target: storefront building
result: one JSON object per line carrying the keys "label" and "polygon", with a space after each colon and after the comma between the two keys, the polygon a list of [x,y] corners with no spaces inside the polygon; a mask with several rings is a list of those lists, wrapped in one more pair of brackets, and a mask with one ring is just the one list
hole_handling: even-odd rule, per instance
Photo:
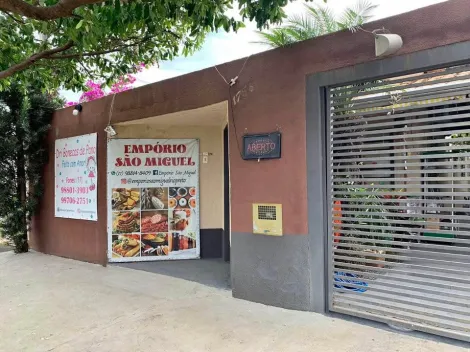
{"label": "storefront building", "polygon": [[[31,237],[31,247],[42,252],[104,265],[113,260],[113,246],[123,240],[122,234],[137,232],[143,242],[145,233],[131,226],[153,226],[150,232],[161,233],[157,224],[168,221],[163,235],[144,239],[163,242],[157,249],[141,246],[138,257],[164,257],[171,252],[192,251],[191,258],[230,257],[233,297],[281,307],[325,313],[334,311],[469,341],[470,236],[466,224],[470,214],[466,212],[467,174],[467,101],[470,94],[469,78],[470,30],[466,0],[454,0],[366,25],[368,30],[384,28],[403,37],[404,46],[392,57],[375,59],[374,38],[370,33],[337,33],[218,66],[220,73],[229,81],[244,68],[233,87],[227,86],[214,67],[83,104],[83,111],[75,117],[69,108],[56,111],[50,135],[50,162],[44,171],[45,191],[40,213],[36,216]],[[57,140],[73,137],[81,146],[80,136],[96,134],[96,168],[88,155],[83,172],[96,196],[96,219],[89,220],[57,217],[57,194],[62,175],[57,171],[68,163],[57,162]],[[170,162],[176,175],[197,160],[195,179],[168,184],[132,184],[120,175],[118,158],[131,160],[122,172],[142,172],[130,176],[156,176]],[[244,137],[248,135],[256,135],[250,150],[254,153],[280,152],[280,158],[247,158]],[[169,145],[160,150],[175,154],[175,160],[149,161],[149,168],[140,167],[147,163],[147,154],[155,155],[159,145]],[[111,124],[117,134],[109,140],[105,128]],[[187,215],[175,213],[177,208],[188,209]],[[119,218],[121,211],[138,214]],[[263,225],[276,223],[263,234]],[[426,234],[434,236],[432,241],[422,241]],[[270,146],[272,135],[280,145]],[[432,203],[441,209],[431,213]],[[192,144],[198,147],[188,154]],[[457,138],[451,145],[447,138]],[[131,161],[137,154],[141,161]],[[447,169],[458,165],[459,171]],[[452,298],[444,299],[441,291]],[[182,220],[187,225],[175,225]]]}

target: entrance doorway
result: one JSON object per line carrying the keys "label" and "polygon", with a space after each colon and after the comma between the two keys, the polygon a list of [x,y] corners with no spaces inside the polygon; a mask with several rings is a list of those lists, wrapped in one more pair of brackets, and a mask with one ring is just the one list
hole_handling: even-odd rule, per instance
{"label": "entrance doorway", "polygon": [[[230,195],[227,102],[217,104],[197,109],[183,111],[176,113],[137,120],[115,125],[116,139],[149,140],[154,140],[158,143],[171,143],[171,140],[197,140],[199,147],[199,156],[198,160],[199,180],[197,190],[199,205],[199,231],[200,259],[194,260],[172,260],[178,258],[169,251],[168,258],[149,258],[141,258],[130,263],[120,265],[136,269],[178,277],[221,288],[228,288],[230,281],[230,267],[228,262],[230,258]],[[172,226],[171,218],[169,215],[169,232],[176,232]],[[182,204],[177,203],[177,207]]]}

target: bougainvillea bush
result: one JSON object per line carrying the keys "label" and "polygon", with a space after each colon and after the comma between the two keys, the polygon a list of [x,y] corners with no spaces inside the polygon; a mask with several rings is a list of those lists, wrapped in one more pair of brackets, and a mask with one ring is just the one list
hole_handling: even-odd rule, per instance
{"label": "bougainvillea bush", "polygon": [[[103,97],[109,94],[115,94],[132,89],[134,84],[136,80],[135,76],[131,74],[127,74],[120,77],[115,83],[111,85],[109,93],[106,92],[103,88],[103,84],[100,82],[96,82],[92,80],[88,80],[85,84],[87,88],[81,95],[78,102],[72,101],[67,102],[64,106],[73,106],[79,103],[87,102],[95,100]],[[141,63],[135,69],[136,72],[142,72],[145,67],[145,64]]]}
{"label": "bougainvillea bush", "polygon": [[[87,88],[81,95],[78,102],[74,101],[70,101],[65,104],[65,106],[73,106],[79,103],[87,102],[95,100],[103,97],[108,95],[103,88],[101,83],[89,80],[85,84]],[[122,92],[133,88],[132,84],[136,81],[136,78],[132,75],[129,74],[124,77],[122,77],[115,83],[111,86],[109,94],[114,94]]]}

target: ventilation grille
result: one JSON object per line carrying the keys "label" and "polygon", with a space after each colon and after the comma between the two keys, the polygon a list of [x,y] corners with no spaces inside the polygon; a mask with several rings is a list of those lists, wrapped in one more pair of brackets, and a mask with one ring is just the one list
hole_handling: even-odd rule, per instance
{"label": "ventilation grille", "polygon": [[258,219],[261,220],[273,220],[273,221],[277,220],[277,211],[276,206],[271,206],[259,205],[258,208]]}
{"label": "ventilation grille", "polygon": [[282,227],[282,204],[261,204],[253,204],[253,233],[274,236],[280,236],[283,234]]}

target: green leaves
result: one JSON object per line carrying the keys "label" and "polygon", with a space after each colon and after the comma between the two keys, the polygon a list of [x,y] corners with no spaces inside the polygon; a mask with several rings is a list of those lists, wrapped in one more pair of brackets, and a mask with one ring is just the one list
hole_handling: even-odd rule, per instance
{"label": "green leaves", "polygon": [[263,32],[259,32],[261,39],[261,43],[266,44],[272,47],[283,47],[294,43],[341,30],[348,29],[354,32],[359,27],[370,19],[372,12],[377,6],[366,0],[357,0],[356,5],[345,10],[338,20],[332,10],[328,7],[316,5],[312,6],[306,4],[306,14],[299,16],[292,16],[288,18],[286,25]]}
{"label": "green leaves", "polygon": [[121,10],[121,2],[120,0],[116,0],[114,1],[115,13],[117,15],[119,15]]}
{"label": "green leaves", "polygon": [[354,32],[362,25],[366,22],[372,18],[372,13],[378,6],[374,4],[367,0],[358,0],[355,6],[346,9],[343,14],[339,22],[340,26],[344,29],[348,29]]}
{"label": "green leaves", "polygon": [[[164,60],[170,60],[179,55],[190,55],[201,46],[204,39],[209,32],[221,29],[225,31],[236,31],[244,25],[227,14],[235,0],[135,0],[131,1],[117,0],[107,0],[101,3],[83,6],[75,9],[73,16],[43,22],[22,17],[23,24],[19,24],[15,19],[0,12],[0,74],[15,64],[27,62],[26,67],[4,79],[0,79],[0,91],[5,89],[13,82],[27,83],[32,81],[40,87],[48,91],[58,88],[81,90],[86,80],[91,79],[106,82],[111,82],[124,72],[133,72],[136,64],[141,63],[151,65]],[[289,0],[241,0],[237,2],[241,17],[255,20],[260,29],[272,23],[277,23],[285,16],[282,8]],[[65,51],[55,53],[39,60],[28,61],[33,55],[63,46],[72,40],[73,46]],[[47,0],[41,6],[55,4],[56,0]]]}
{"label": "green leaves", "polygon": [[144,10],[143,19],[149,19],[150,17],[150,3],[149,5],[148,3],[144,5]]}
{"label": "green leaves", "polygon": [[58,105],[54,103],[53,97],[42,94],[40,90],[12,84],[8,89],[0,93],[0,152],[3,156],[0,160],[0,197],[7,203],[0,208],[0,233],[15,243],[15,252],[24,252],[28,250],[27,235],[32,216],[37,207],[39,199],[42,193],[41,174],[48,155],[47,147],[44,142],[48,132],[53,111]]}

